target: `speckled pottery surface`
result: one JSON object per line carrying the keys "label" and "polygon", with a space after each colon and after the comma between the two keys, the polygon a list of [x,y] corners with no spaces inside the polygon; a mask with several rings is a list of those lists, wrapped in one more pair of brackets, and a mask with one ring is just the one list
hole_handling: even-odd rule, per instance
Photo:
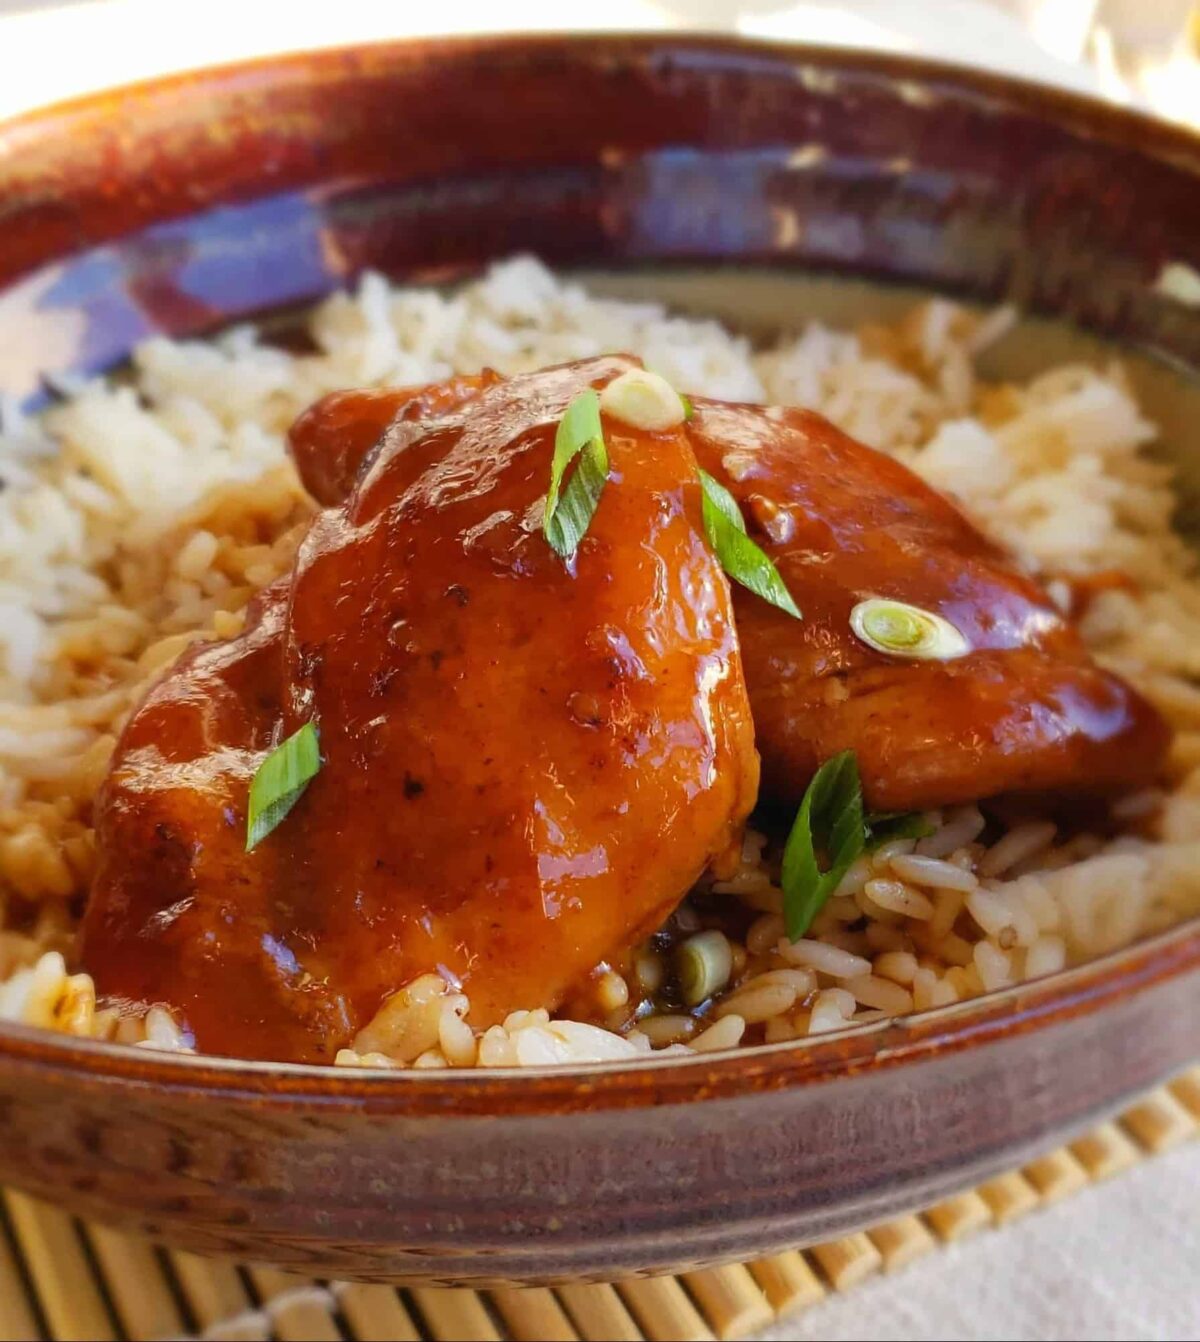
{"label": "speckled pottery surface", "polygon": [[[564,266],[764,266],[915,284],[979,299],[1007,298],[1193,371],[1200,367],[1200,314],[1158,282],[1169,266],[1200,269],[1200,143],[1123,111],[965,71],[847,53],[701,39],[548,37],[403,44],[308,55],[171,79],[37,113],[0,127],[0,391],[35,405],[47,373],[109,366],[149,332],[190,333],[320,297],[368,266],[426,281],[454,278],[519,249]],[[121,1222],[184,1245],[356,1276],[468,1281],[576,1279],[739,1258],[829,1237],[942,1197],[1057,1144],[1200,1054],[1200,927],[1194,922],[1076,970],[953,1007],[824,1039],[720,1055],[531,1073],[373,1074],[181,1057],[63,1039],[8,1025],[0,1031],[0,1178],[93,1217]]]}

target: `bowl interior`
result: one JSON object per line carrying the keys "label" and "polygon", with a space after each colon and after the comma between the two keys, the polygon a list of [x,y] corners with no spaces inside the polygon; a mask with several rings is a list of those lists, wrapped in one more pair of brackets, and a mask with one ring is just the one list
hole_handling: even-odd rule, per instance
{"label": "bowl interior", "polygon": [[[706,40],[616,37],[590,40],[550,38],[414,44],[312,55],[175,79],[29,116],[0,130],[0,395],[31,409],[52,393],[55,375],[114,366],[147,334],[198,335],[247,317],[291,311],[372,269],[429,283],[450,282],[516,250],[532,251],[605,291],[721,316],[758,337],[818,318],[841,325],[889,317],[934,290],[979,303],[1016,302],[1030,314],[987,357],[988,374],[1025,377],[1054,361],[1107,356],[1117,344],[1180,476],[1185,528],[1199,520],[1200,308],[1168,276],[1200,276],[1200,149],[1194,138],[1082,100],[950,68],[836,52]],[[1083,1000],[1105,977],[1131,984],[1150,971],[1137,952],[1054,986],[1012,992],[985,1009],[1008,1017]],[[809,1060],[809,1073],[867,1056],[861,1045],[773,1050]],[[1170,973],[1198,958],[1194,927],[1156,941]],[[939,1016],[927,1039],[968,1032],[975,1009]],[[161,1059],[153,1067],[197,1078],[205,1068]],[[899,1043],[893,1032],[871,1030],[872,1048]]]}
{"label": "bowl interior", "polygon": [[[623,270],[584,268],[571,270],[592,292],[635,301],[656,300],[677,311],[719,318],[757,342],[797,330],[810,320],[845,329],[899,319],[939,290],[907,283],[799,268],[676,265],[669,268],[646,266]],[[1200,538],[1200,367],[1165,358],[1161,351],[1100,335],[1068,317],[1025,312],[979,359],[979,372],[989,380],[1027,381],[1053,367],[1076,362],[1103,365],[1119,359],[1141,407],[1160,432],[1152,450],[1175,471],[1180,506],[1174,525],[1194,542]],[[956,300],[973,310],[986,311],[995,305],[958,294]]]}

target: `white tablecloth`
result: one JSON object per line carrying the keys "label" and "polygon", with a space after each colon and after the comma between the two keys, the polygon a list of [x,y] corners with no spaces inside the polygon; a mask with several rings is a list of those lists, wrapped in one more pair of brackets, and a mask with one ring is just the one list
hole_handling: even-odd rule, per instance
{"label": "white tablecloth", "polygon": [[763,1335],[771,1339],[867,1340],[920,1339],[924,1342],[995,1339],[1065,1342],[1069,1339],[1194,1339],[1200,1337],[1200,1142],[1194,1141],[1000,1230],[984,1231],[960,1244],[930,1254],[894,1276],[878,1278],[824,1302]]}

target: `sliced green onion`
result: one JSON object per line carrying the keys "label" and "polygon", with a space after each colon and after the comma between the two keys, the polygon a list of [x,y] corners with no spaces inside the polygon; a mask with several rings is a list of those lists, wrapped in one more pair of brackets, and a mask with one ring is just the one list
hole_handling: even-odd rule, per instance
{"label": "sliced green onion", "polygon": [[676,974],[685,1005],[697,1006],[723,989],[729,981],[732,971],[732,954],[730,945],[724,934],[717,930],[709,930],[691,936],[681,943],[676,950]]}
{"label": "sliced green onion", "polygon": [[948,660],[963,656],[970,651],[970,644],[958,628],[938,614],[904,602],[881,598],[870,598],[855,605],[850,614],[850,625],[856,636],[870,647],[887,655],[911,659]]}
{"label": "sliced green onion", "polygon": [[684,400],[662,376],[649,370],[639,368],[626,371],[611,381],[600,394],[600,409],[606,414],[637,429],[653,432],[665,431],[679,426],[687,417]]}
{"label": "sliced green onion", "polygon": [[730,492],[713,477],[701,469],[699,473],[703,491],[704,501],[717,511],[731,526],[742,534],[746,534],[746,525],[738,504]]}
{"label": "sliced green onion", "polygon": [[728,576],[762,598],[796,618],[800,618],[801,614],[773,562],[746,533],[746,526],[739,507],[732,494],[710,475],[701,469],[703,522],[709,541]]}
{"label": "sliced green onion", "polygon": [[561,557],[568,559],[572,557],[589,526],[608,478],[609,463],[606,449],[602,439],[593,439],[582,450],[579,463],[546,529],[547,540]]}
{"label": "sliced green onion", "polygon": [[695,412],[693,403],[689,397],[683,393],[678,393],[681,402],[683,406],[684,420],[689,422],[694,416]]}
{"label": "sliced green onion", "polygon": [[[543,530],[549,544],[563,559],[572,557],[594,514],[607,479],[609,466],[600,417],[600,400],[595,390],[589,389],[573,399],[567,408],[557,428],[550,483],[543,515]],[[563,491],[562,480],[567,468],[577,455],[581,457],[579,465]]]}
{"label": "sliced green onion", "polygon": [[[860,774],[854,751],[843,751],[824,763],[814,776],[805,793],[785,847],[782,867],[783,909],[788,938],[793,941],[805,935],[821,908],[835,891],[848,869],[859,857],[894,839],[921,839],[935,832],[924,812],[884,812],[864,814]],[[828,865],[822,870],[817,854],[824,854]]]}
{"label": "sliced green onion", "polygon": [[[782,866],[783,909],[787,935],[793,942],[803,937],[854,861],[865,851],[865,828],[860,778],[854,751],[843,751],[825,762],[818,770],[806,790],[785,847]],[[818,854],[824,854],[827,865],[822,869]]]}
{"label": "sliced green onion", "polygon": [[867,851],[872,851],[884,843],[899,839],[919,839],[927,837],[934,832],[935,827],[923,812],[887,812],[868,814],[865,819]]}
{"label": "sliced green onion", "polygon": [[307,723],[268,754],[257,769],[250,786],[247,825],[246,852],[250,851],[280,824],[296,803],[320,768],[321,764],[317,732],[312,723]]}

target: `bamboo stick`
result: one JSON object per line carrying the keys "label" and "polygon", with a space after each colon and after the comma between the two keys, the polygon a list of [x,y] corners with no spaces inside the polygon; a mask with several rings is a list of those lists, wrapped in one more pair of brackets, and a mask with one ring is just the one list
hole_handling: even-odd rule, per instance
{"label": "bamboo stick", "polygon": [[303,1276],[265,1267],[249,1268],[250,1277],[259,1295],[275,1336],[282,1342],[341,1342],[342,1335],[333,1314],[334,1300],[329,1291]]}
{"label": "bamboo stick", "polygon": [[333,1289],[341,1310],[358,1342],[419,1342],[420,1334],[395,1288],[390,1286],[358,1283],[337,1283]]}
{"label": "bamboo stick", "polygon": [[238,1315],[218,1321],[214,1326],[203,1334],[204,1342],[261,1342],[274,1336],[269,1318],[262,1310],[252,1307]]}
{"label": "bamboo stick", "polygon": [[629,1278],[617,1284],[617,1289],[650,1342],[710,1342],[714,1336],[677,1279],[669,1277]]}
{"label": "bamboo stick", "polygon": [[1170,1090],[1175,1097],[1196,1119],[1200,1121],[1200,1066],[1196,1066],[1178,1077],[1170,1084]]}
{"label": "bamboo stick", "polygon": [[116,1309],[125,1335],[133,1342],[175,1336],[185,1331],[185,1324],[155,1249],[149,1241],[100,1225],[84,1225],[84,1229],[103,1274],[109,1295]]}
{"label": "bamboo stick", "polygon": [[1171,1092],[1165,1088],[1155,1092],[1122,1114],[1120,1122],[1140,1145],[1152,1154],[1158,1154],[1174,1147],[1193,1134],[1197,1127],[1197,1120]]}
{"label": "bamboo stick", "polygon": [[573,1324],[552,1292],[543,1288],[512,1288],[489,1291],[491,1301],[503,1319],[513,1342],[576,1342],[578,1335]]}
{"label": "bamboo stick", "polygon": [[923,1215],[942,1242],[951,1243],[962,1239],[991,1224],[991,1213],[987,1202],[973,1189],[948,1199],[927,1209]]}
{"label": "bamboo stick", "polygon": [[608,1284],[580,1284],[559,1286],[557,1294],[573,1321],[581,1337],[588,1342],[642,1342],[642,1334],[614,1287]]}
{"label": "bamboo stick", "polygon": [[890,1272],[899,1270],[935,1247],[934,1237],[924,1223],[916,1215],[907,1215],[894,1219],[866,1232],[869,1238],[881,1255],[883,1271]]}
{"label": "bamboo stick", "polygon": [[1006,1225],[1035,1209],[1039,1204],[1038,1194],[1028,1180],[1017,1170],[996,1177],[979,1187],[978,1192],[988,1209],[995,1223],[999,1226]]}
{"label": "bamboo stick", "polygon": [[10,1189],[5,1195],[11,1221],[53,1335],[62,1342],[107,1342],[117,1335],[73,1221],[68,1214]]}
{"label": "bamboo stick", "polygon": [[1094,1181],[1110,1177],[1137,1163],[1141,1157],[1141,1153],[1136,1145],[1117,1124],[1109,1122],[1101,1125],[1072,1143],[1069,1149],[1083,1167],[1089,1178]]}
{"label": "bamboo stick", "polygon": [[817,1274],[801,1252],[793,1250],[749,1262],[748,1268],[779,1318],[789,1316],[813,1305],[825,1296],[825,1289]]}
{"label": "bamboo stick", "polygon": [[207,1338],[266,1339],[270,1333],[269,1320],[260,1312],[255,1310],[246,1292],[236,1266],[232,1262],[206,1258],[183,1251],[170,1253],[170,1260],[182,1292],[202,1334]]}
{"label": "bamboo stick", "polygon": [[839,1240],[813,1246],[808,1251],[815,1258],[834,1289],[840,1291],[848,1289],[880,1269],[883,1257],[864,1233],[858,1232]]}
{"label": "bamboo stick", "polygon": [[459,1288],[413,1288],[411,1294],[423,1318],[429,1333],[436,1342],[500,1342],[501,1336],[478,1294],[472,1290]]}
{"label": "bamboo stick", "polygon": [[32,1300],[28,1296],[17,1258],[2,1227],[0,1227],[0,1336],[8,1342],[35,1342],[41,1335]]}
{"label": "bamboo stick", "polygon": [[733,1264],[684,1274],[683,1279],[716,1336],[724,1342],[760,1331],[773,1321],[775,1312],[745,1265]]}
{"label": "bamboo stick", "polygon": [[1050,1205],[1066,1197],[1088,1184],[1087,1171],[1067,1149],[1061,1149],[1032,1162],[1024,1168],[1023,1172],[1038,1194],[1043,1205]]}

